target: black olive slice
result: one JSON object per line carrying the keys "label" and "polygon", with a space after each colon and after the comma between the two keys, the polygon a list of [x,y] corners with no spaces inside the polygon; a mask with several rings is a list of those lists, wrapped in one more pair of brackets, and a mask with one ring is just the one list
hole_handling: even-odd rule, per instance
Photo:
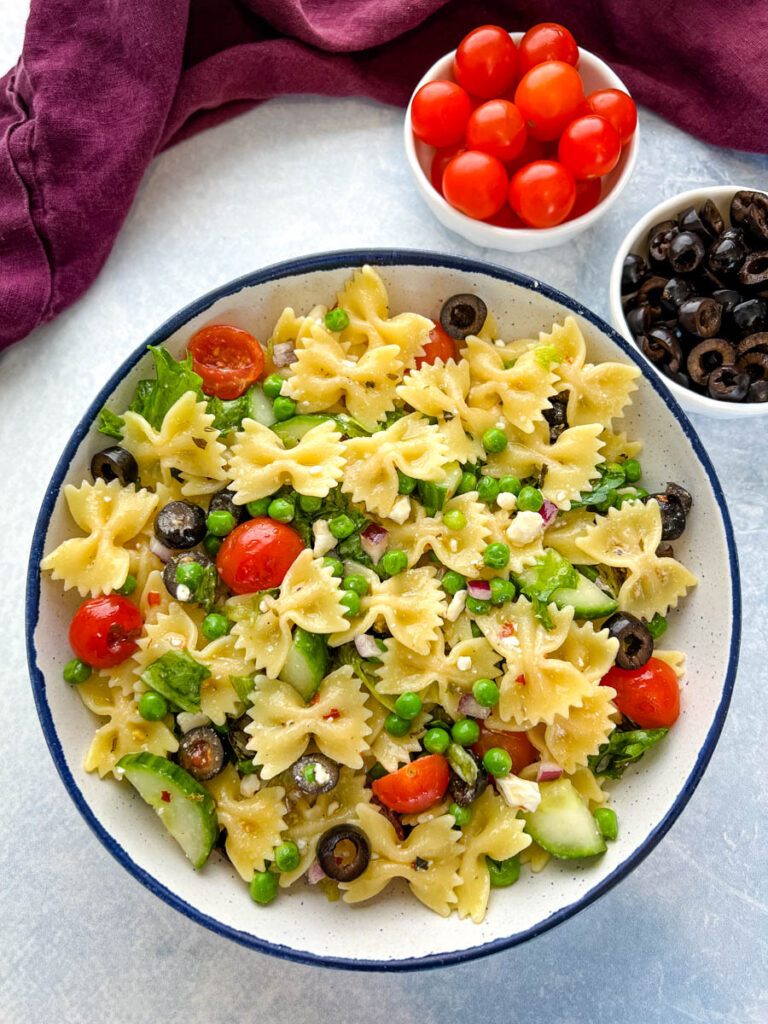
{"label": "black olive slice", "polygon": [[711,371],[723,365],[731,365],[735,362],[736,354],[734,347],[723,338],[710,338],[696,345],[688,355],[686,364],[689,375],[696,384],[706,387]]}
{"label": "black olive slice", "polygon": [[183,603],[196,601],[196,592],[186,585],[178,582],[177,575],[178,567],[182,564],[194,561],[200,564],[206,570],[215,564],[203,551],[184,551],[172,557],[167,563],[163,572],[163,581],[168,592],[174,599]]}
{"label": "black olive slice", "polygon": [[682,371],[672,371],[666,364],[661,364],[657,367],[663,375],[674,382],[683,387],[690,389],[692,385],[690,379],[686,373]]}
{"label": "black olive slice", "polygon": [[768,402],[768,381],[764,380],[758,380],[750,386],[746,399],[747,402],[755,402],[759,403]]}
{"label": "black olive slice", "polygon": [[303,755],[291,766],[291,775],[296,785],[302,792],[315,796],[330,792],[338,784],[340,771],[338,764],[328,757],[320,753]]}
{"label": "black olive slice", "polygon": [[662,309],[671,316],[676,316],[679,308],[684,302],[693,297],[695,293],[693,284],[689,280],[679,277],[675,277],[668,280],[661,294],[660,302]]}
{"label": "black olive slice", "polygon": [[628,311],[626,315],[627,324],[630,330],[635,337],[644,333],[651,325],[651,319],[650,308],[646,305],[642,305]]}
{"label": "black olive slice", "polygon": [[553,444],[564,430],[568,428],[567,413],[567,406],[569,394],[567,392],[554,396],[550,400],[551,404],[551,408],[544,410],[542,414],[549,425],[550,439],[550,444]]}
{"label": "black olive slice", "polygon": [[742,224],[747,218],[750,210],[754,205],[761,206],[768,211],[768,194],[751,190],[739,190],[734,195],[731,201],[730,213],[732,224]]}
{"label": "black olive slice", "polygon": [[663,364],[673,373],[679,371],[683,358],[682,347],[677,337],[669,328],[661,326],[655,326],[639,339],[641,349],[648,359],[657,364]]}
{"label": "black olive slice", "polygon": [[604,627],[608,629],[610,636],[615,638],[620,642],[616,655],[615,662],[621,669],[634,670],[644,666],[653,653],[653,639],[649,631],[642,621],[631,614],[626,612],[617,612],[604,623]]}
{"label": "black olive slice", "polygon": [[705,297],[695,297],[684,302],[681,306],[679,312],[679,318],[681,326],[690,333],[702,338],[709,338],[715,335],[720,328],[722,317],[722,308],[715,300]]}
{"label": "black olive slice", "polygon": [[743,233],[739,228],[730,228],[721,234],[710,248],[708,258],[708,266],[716,274],[727,274],[734,273],[738,270],[747,254],[747,249]]}
{"label": "black olive slice", "polygon": [[708,381],[708,393],[713,398],[725,401],[742,401],[748,393],[751,383],[749,374],[739,371],[735,366],[722,366],[711,372]]}
{"label": "black olive slice", "polygon": [[713,291],[711,297],[721,305],[723,309],[723,314],[731,314],[734,308],[743,301],[743,297],[740,292],[733,289],[724,288]]}
{"label": "black olive slice", "polygon": [[687,518],[690,513],[693,503],[693,498],[689,491],[677,483],[671,481],[667,483],[666,492],[667,496],[677,500],[681,505]]}
{"label": "black olive slice", "polygon": [[207,726],[192,729],[184,735],[180,741],[177,756],[179,765],[198,781],[205,781],[211,779],[221,771],[224,765],[224,749],[221,739],[215,729]]}
{"label": "black olive slice", "polygon": [[676,273],[690,273],[697,269],[703,261],[705,254],[705,247],[699,235],[689,231],[680,231],[670,239],[667,249],[667,257],[672,267]]}
{"label": "black olive slice", "polygon": [[245,714],[236,720],[227,721],[228,737],[228,741],[237,760],[253,760],[253,752],[248,750],[247,745],[251,738],[245,729],[251,722],[251,717]]}
{"label": "black olive slice", "polygon": [[717,207],[711,199],[707,199],[700,209],[699,213],[701,220],[705,226],[713,236],[718,236],[725,230],[725,224],[722,216]]}
{"label": "black olive slice", "polygon": [[448,790],[452,800],[459,806],[466,807],[472,804],[485,790],[488,784],[488,774],[480,759],[471,751],[466,751],[477,764],[477,775],[474,782],[470,784],[466,782],[451,768]]}
{"label": "black olive slice", "polygon": [[677,231],[676,221],[668,220],[659,223],[650,229],[649,234],[649,255],[651,259],[657,263],[665,263],[667,256],[667,250],[669,241],[673,233]]}
{"label": "black olive slice", "polygon": [[735,306],[732,312],[733,321],[740,332],[751,335],[765,330],[768,325],[768,300],[762,297],[755,297],[746,300]]}
{"label": "black olive slice", "polygon": [[765,202],[759,204],[754,202],[748,210],[746,221],[746,228],[749,235],[756,239],[759,244],[763,244],[768,241],[768,197],[765,197]]}
{"label": "black olive slice", "polygon": [[487,316],[487,307],[483,300],[473,294],[463,293],[452,296],[445,301],[440,313],[440,322],[443,328],[450,337],[459,340],[463,340],[470,335],[477,335],[482,328]]}
{"label": "black olive slice", "polygon": [[768,352],[768,332],[762,331],[750,334],[740,340],[736,348],[736,352],[739,357],[749,352],[756,350]]}
{"label": "black olive slice", "polygon": [[648,496],[645,501],[654,500],[658,503],[661,515],[662,533],[661,537],[662,541],[674,540],[681,536],[685,529],[686,523],[686,516],[685,511],[681,503],[673,497],[665,493],[656,493]]}
{"label": "black olive slice", "polygon": [[622,295],[637,289],[648,272],[647,264],[643,257],[635,253],[629,253],[625,258],[622,266],[621,289]]}
{"label": "black olive slice", "polygon": [[328,877],[341,882],[350,882],[361,876],[367,868],[370,860],[370,844],[366,835],[359,827],[349,824],[340,824],[322,834],[317,844],[316,855],[319,864]]}
{"label": "black olive slice", "polygon": [[735,365],[737,370],[748,375],[751,382],[763,380],[768,380],[768,352],[756,349],[746,353],[738,359]]}
{"label": "black olive slice", "polygon": [[742,265],[739,271],[738,277],[740,282],[747,286],[758,286],[768,282],[768,251],[761,251],[747,256]]}
{"label": "black olive slice", "polygon": [[200,543],[206,535],[206,514],[200,506],[184,501],[172,501],[165,505],[157,514],[154,525],[155,536],[167,547],[173,549],[189,549]]}
{"label": "black olive slice", "polygon": [[125,449],[119,446],[112,446],[95,453],[92,458],[90,469],[94,480],[100,478],[108,482],[117,479],[122,486],[138,482],[138,465],[133,455]]}
{"label": "black olive slice", "polygon": [[225,488],[212,495],[209,505],[208,513],[216,511],[227,511],[234,517],[236,525],[241,522],[247,517],[247,511],[245,505],[235,505],[234,500],[235,491]]}
{"label": "black olive slice", "polygon": [[681,232],[692,232],[698,235],[706,237],[710,234],[710,229],[703,221],[700,214],[693,206],[689,206],[678,214],[677,219],[677,226]]}
{"label": "black olive slice", "polygon": [[660,276],[655,275],[648,278],[643,282],[638,291],[638,302],[643,303],[648,305],[652,319],[656,320],[662,316],[661,301],[661,296],[668,279]]}

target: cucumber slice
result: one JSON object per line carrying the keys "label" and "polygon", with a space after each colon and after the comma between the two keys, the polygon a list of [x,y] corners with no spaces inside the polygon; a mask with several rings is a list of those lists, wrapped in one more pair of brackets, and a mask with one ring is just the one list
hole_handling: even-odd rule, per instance
{"label": "cucumber slice", "polygon": [[452,462],[443,466],[445,477],[442,481],[418,481],[417,487],[419,496],[426,510],[430,513],[441,510],[446,502],[455,494],[463,474],[461,466],[458,462]]}
{"label": "cucumber slice", "polygon": [[273,402],[264,393],[261,387],[254,385],[247,391],[248,407],[247,417],[252,419],[265,426],[270,427],[277,421],[273,409]]}
{"label": "cucumber slice", "polygon": [[582,798],[569,779],[562,777],[553,781],[539,783],[541,801],[536,811],[524,813],[525,830],[538,845],[555,857],[561,859],[574,859],[592,856],[606,852],[605,841],[593,816]]}
{"label": "cucumber slice", "polygon": [[[618,607],[617,601],[584,575],[579,573],[578,585],[574,588],[560,588],[554,591],[549,600],[561,609],[570,606],[574,608],[574,614],[576,619],[592,619],[605,617],[611,615]],[[535,570],[527,569],[517,575],[517,579],[524,585],[535,582],[536,577]]]}
{"label": "cucumber slice", "polygon": [[218,837],[219,827],[214,800],[204,787],[187,772],[166,758],[146,752],[124,755],[117,764],[140,795],[156,812],[169,832],[179,844],[195,869],[201,868],[206,861]]}
{"label": "cucumber slice", "polygon": [[308,431],[322,423],[329,421],[335,422],[334,417],[327,415],[318,414],[314,415],[300,415],[272,424],[271,428],[282,441],[286,449],[294,448]]}
{"label": "cucumber slice", "polygon": [[293,641],[280,676],[282,680],[291,684],[306,702],[313,697],[328,669],[329,657],[326,636],[310,633],[300,627],[296,627],[293,634]]}

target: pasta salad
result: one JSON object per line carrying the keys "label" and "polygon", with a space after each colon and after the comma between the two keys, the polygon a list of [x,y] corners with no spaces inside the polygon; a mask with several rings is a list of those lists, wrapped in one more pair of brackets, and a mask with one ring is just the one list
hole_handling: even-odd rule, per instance
{"label": "pasta salad", "polygon": [[302,879],[351,904],[371,899],[399,877],[431,911],[483,921],[492,889],[506,887],[550,860],[599,857],[620,828],[605,786],[664,738],[677,717],[684,654],[658,647],[668,613],[697,581],[669,546],[683,532],[693,499],[677,482],[654,494],[641,487],[640,445],[617,426],[637,385],[638,369],[616,362],[590,363],[584,337],[572,316],[535,338],[505,339],[479,295],[452,295],[435,321],[416,312],[391,315],[384,281],[367,265],[352,274],[329,308],[282,312],[264,348],[242,328],[214,323],[195,333],[181,361],[155,347],[156,378],[140,381],[128,410],[102,409],[98,427],[112,442],[92,458],[91,478],[63,488],[74,534],[45,556],[41,567],[83,599],[69,629],[74,655],[63,675],[100,722],[85,757],[85,770],[136,787],[198,870],[218,850],[263,905]]}

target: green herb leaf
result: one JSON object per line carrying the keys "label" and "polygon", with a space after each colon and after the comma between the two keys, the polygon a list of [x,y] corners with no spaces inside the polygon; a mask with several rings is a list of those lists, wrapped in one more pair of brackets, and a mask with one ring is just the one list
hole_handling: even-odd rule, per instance
{"label": "green herb leaf", "polygon": [[553,625],[548,609],[549,599],[554,592],[561,588],[571,589],[578,586],[578,575],[572,564],[554,549],[548,549],[545,555],[536,559],[533,578],[525,580],[521,577],[515,577],[515,581],[523,595],[531,601],[535,613],[546,629],[552,629]]}
{"label": "green herb leaf", "polygon": [[552,365],[558,365],[563,362],[563,358],[556,346],[551,344],[537,345],[534,349],[534,358],[545,370],[549,371]]}
{"label": "green herb leaf", "polygon": [[610,735],[608,742],[600,747],[597,754],[588,757],[588,766],[596,777],[604,776],[613,779],[620,779],[627,766],[640,760],[646,751],[664,738],[669,730],[665,727],[651,730],[639,729],[624,731],[618,728]]}
{"label": "green herb leaf", "polygon": [[600,478],[589,492],[582,492],[580,500],[571,502],[571,508],[586,507],[594,507],[601,511],[607,511],[607,508],[615,504],[618,497],[617,490],[625,485],[625,473],[612,470],[606,470],[599,466]]}
{"label": "green herb leaf", "polygon": [[258,772],[260,766],[255,764],[252,760],[242,759],[237,761],[237,770],[239,774],[244,775],[254,774]]}
{"label": "green herb leaf", "polygon": [[117,415],[105,407],[98,412],[97,429],[104,434],[119,441],[123,439],[123,430],[124,422],[123,418]]}
{"label": "green herb leaf", "polygon": [[343,435],[349,438],[356,437],[371,436],[371,431],[366,428],[354,418],[345,413],[339,413],[333,416],[337,424]]}
{"label": "green herb leaf", "polygon": [[254,687],[254,677],[252,673],[251,675],[241,676],[230,675],[230,682],[236,692],[239,699],[246,705],[251,704],[250,695]]}
{"label": "green herb leaf", "polygon": [[203,400],[202,379],[192,368],[192,356],[188,353],[184,361],[176,361],[167,350],[161,346],[149,346],[155,362],[157,380],[139,380],[134,398],[129,409],[143,416],[155,430],[160,430],[165,415],[180,397],[188,391],[193,391],[199,400]]}
{"label": "green herb leaf", "polygon": [[149,664],[140,677],[149,688],[159,693],[181,710],[195,713],[200,711],[200,688],[202,681],[211,675],[209,669],[194,660],[188,652],[169,651],[160,658]]}

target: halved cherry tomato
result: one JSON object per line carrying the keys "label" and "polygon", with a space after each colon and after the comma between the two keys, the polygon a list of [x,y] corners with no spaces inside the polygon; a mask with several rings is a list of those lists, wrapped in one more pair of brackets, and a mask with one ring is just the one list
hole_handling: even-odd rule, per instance
{"label": "halved cherry tomato", "polygon": [[245,330],[230,325],[209,325],[196,333],[187,345],[192,357],[194,371],[202,377],[204,393],[225,400],[237,398],[262,374],[264,367],[264,354],[257,340]]}
{"label": "halved cherry tomato", "polygon": [[583,112],[596,114],[608,120],[618,132],[622,146],[626,145],[634,133],[637,123],[637,110],[634,102],[628,94],[620,90],[614,89],[606,89],[596,91],[587,96],[584,105]]}
{"label": "halved cherry tomato", "polygon": [[427,83],[418,90],[411,103],[411,123],[414,134],[426,144],[437,147],[449,146],[462,140],[471,111],[471,101],[465,90],[454,82],[440,80]]}
{"label": "halved cherry tomato", "polygon": [[485,99],[499,97],[510,88],[515,78],[517,59],[517,50],[507,31],[498,26],[486,25],[477,28],[464,37],[457,49],[454,61],[454,75],[458,83],[470,93]]}
{"label": "halved cherry tomato", "polygon": [[533,26],[524,35],[519,45],[518,54],[518,75],[522,77],[531,68],[543,62],[554,60],[562,61],[575,67],[578,63],[579,53],[575,39],[569,30],[560,24],[545,22]]}
{"label": "halved cherry tomato", "polygon": [[436,150],[432,160],[430,171],[430,178],[432,186],[442,195],[442,180],[444,171],[451,159],[455,156],[465,151],[466,148],[465,141],[463,140],[451,146],[443,147]]}
{"label": "halved cherry tomato", "polygon": [[672,726],[678,718],[680,710],[680,700],[678,680],[674,671],[669,665],[659,659],[651,657],[645,665],[635,670],[625,670],[615,666],[601,679],[601,684],[613,687],[617,693],[614,703],[621,713],[627,716],[640,727],[649,729]]}
{"label": "halved cherry tomato", "polygon": [[470,749],[481,759],[492,748],[503,748],[509,753],[512,760],[512,772],[517,775],[524,767],[537,761],[539,757],[539,753],[529,740],[525,732],[494,730],[487,727],[483,722],[479,722],[480,730],[480,738]]}
{"label": "halved cherry tomato", "polygon": [[498,212],[504,204],[507,195],[508,179],[504,165],[496,158],[486,153],[475,150],[469,150],[453,158],[446,167],[443,177],[443,193],[448,203],[471,218],[483,220]]}
{"label": "halved cherry tomato", "polygon": [[289,526],[264,517],[249,520],[237,527],[225,538],[217,555],[216,563],[219,574],[228,587],[236,594],[245,594],[278,587],[292,564],[305,547],[298,533]]}
{"label": "halved cherry tomato", "polygon": [[394,772],[375,780],[372,784],[372,793],[388,808],[399,813],[418,813],[426,810],[442,799],[449,784],[450,772],[447,760],[442,754],[432,754],[413,761]]}
{"label": "halved cherry tomato", "polygon": [[548,228],[561,223],[570,213],[575,201],[576,193],[576,183],[570,171],[557,161],[541,160],[529,164],[517,171],[510,182],[509,195],[509,202],[514,211],[530,226],[538,228]]}
{"label": "halved cherry tomato", "polygon": [[514,104],[504,99],[493,99],[477,107],[472,113],[467,124],[466,135],[468,148],[488,153],[505,163],[515,158],[523,148],[527,137],[526,127],[521,114]]}
{"label": "halved cherry tomato", "polygon": [[555,60],[534,66],[521,79],[515,91],[514,101],[525,121],[530,134],[539,139],[545,141],[557,139],[569,123],[578,115],[584,99],[583,86],[580,76],[573,66],[562,61]]}
{"label": "halved cherry tomato", "polygon": [[140,610],[125,597],[115,594],[87,599],[77,610],[70,625],[69,638],[72,649],[79,659],[96,668],[111,668],[121,663],[139,649],[136,640],[141,633],[143,622]]}
{"label": "halved cherry tomato", "polygon": [[571,212],[567,218],[568,221],[573,220],[588,212],[596,206],[600,200],[602,188],[602,184],[599,178],[595,178],[576,182],[576,198]]}
{"label": "halved cherry tomato", "polygon": [[621,152],[621,144],[619,134],[610,122],[599,115],[589,114],[575,119],[566,128],[560,138],[558,146],[558,160],[569,169],[577,180],[582,180],[600,177],[608,173],[617,165]]}
{"label": "halved cherry tomato", "polygon": [[436,324],[430,333],[429,340],[424,347],[424,355],[416,358],[416,369],[420,369],[423,364],[433,364],[439,359],[446,363],[449,359],[457,360],[456,345],[454,339],[450,337],[440,324]]}

